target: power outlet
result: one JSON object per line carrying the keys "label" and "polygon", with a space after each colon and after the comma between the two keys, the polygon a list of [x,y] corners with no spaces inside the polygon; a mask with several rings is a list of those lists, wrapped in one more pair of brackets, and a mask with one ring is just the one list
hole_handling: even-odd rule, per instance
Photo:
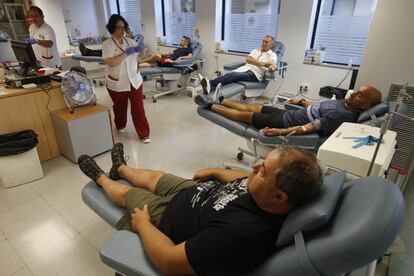
{"label": "power outlet", "polygon": [[306,93],[310,90],[310,85],[306,83],[302,83],[299,88],[299,92]]}

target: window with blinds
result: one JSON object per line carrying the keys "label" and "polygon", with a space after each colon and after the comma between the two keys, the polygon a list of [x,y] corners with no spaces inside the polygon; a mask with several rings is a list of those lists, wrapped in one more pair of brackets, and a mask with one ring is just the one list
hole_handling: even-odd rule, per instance
{"label": "window with blinds", "polygon": [[193,30],[196,24],[195,9],[195,0],[162,0],[163,2],[162,9],[163,7],[164,31],[166,39],[166,44],[173,45],[177,45],[182,37],[183,36],[187,36],[193,39]]}
{"label": "window with blinds", "polygon": [[222,43],[222,47],[225,51],[234,52],[248,53],[253,49],[261,47],[262,38],[266,35],[270,35],[276,38],[278,28],[280,5],[280,0],[223,0]]}
{"label": "window with blinds", "polygon": [[119,7],[119,14],[124,17],[127,22],[128,22],[130,29],[133,33],[134,35],[138,34],[142,34],[141,21],[141,5],[140,0],[124,0],[122,1],[118,1]]}
{"label": "window with blinds", "polygon": [[325,47],[325,62],[328,63],[342,64],[347,65],[351,63],[355,66],[359,66],[364,52],[370,24],[373,15],[375,11],[377,0],[319,0],[317,14],[311,44],[311,48],[318,50]]}

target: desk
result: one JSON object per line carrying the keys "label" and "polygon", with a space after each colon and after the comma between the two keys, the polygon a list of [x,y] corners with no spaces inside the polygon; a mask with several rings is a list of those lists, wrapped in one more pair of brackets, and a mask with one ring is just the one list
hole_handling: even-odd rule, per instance
{"label": "desk", "polygon": [[[39,157],[42,162],[51,159],[60,155],[60,151],[51,118],[47,107],[52,111],[66,107],[60,87],[60,83],[53,82],[47,87],[48,95],[39,87],[28,90],[20,88],[9,89],[0,85],[0,134],[29,129],[33,129],[38,135],[39,142],[37,146]],[[50,102],[49,102],[48,94],[50,97]]]}

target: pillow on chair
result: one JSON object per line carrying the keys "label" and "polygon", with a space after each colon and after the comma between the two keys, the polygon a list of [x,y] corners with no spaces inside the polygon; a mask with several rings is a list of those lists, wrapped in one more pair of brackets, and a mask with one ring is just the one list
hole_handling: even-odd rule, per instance
{"label": "pillow on chair", "polygon": [[388,112],[388,104],[386,103],[380,103],[372,107],[367,110],[363,111],[359,116],[357,120],[357,123],[361,123],[370,120],[372,115],[374,115],[377,117],[382,115],[387,112]]}
{"label": "pillow on chair", "polygon": [[334,210],[338,199],[341,193],[345,178],[346,172],[341,171],[325,177],[321,189],[320,195],[315,199],[307,203],[290,213],[283,224],[277,239],[276,246],[278,247],[286,245],[293,242],[295,234],[300,231],[313,231],[325,225],[329,220]]}

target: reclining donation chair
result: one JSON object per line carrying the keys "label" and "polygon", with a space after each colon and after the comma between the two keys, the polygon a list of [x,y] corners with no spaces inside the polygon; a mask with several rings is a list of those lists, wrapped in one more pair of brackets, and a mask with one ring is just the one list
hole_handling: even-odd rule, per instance
{"label": "reclining donation chair", "polygon": [[[242,160],[245,154],[255,157],[257,159],[263,159],[270,150],[274,147],[282,144],[293,145],[317,152],[319,147],[328,137],[322,137],[317,133],[296,136],[292,135],[282,136],[265,136],[262,130],[257,129],[244,123],[234,121],[210,110],[198,107],[197,111],[199,115],[216,124],[225,128],[235,134],[246,138],[247,146],[248,150],[239,147],[237,155],[238,160]],[[396,102],[381,103],[361,113],[357,119],[357,123],[373,125],[374,126],[380,127],[385,115],[388,111],[395,111]],[[397,112],[405,114],[407,111],[407,105],[402,103],[399,107]],[[298,109],[302,109],[303,107],[289,104],[285,104],[285,109],[289,110]],[[395,117],[393,123],[397,123],[402,118]]]}
{"label": "reclining donation chair", "polygon": [[[264,79],[259,82],[253,82],[241,81],[237,83],[233,83],[225,85],[221,87],[224,98],[229,98],[239,94],[243,94],[247,101],[253,101],[257,97],[262,95],[270,82],[275,80],[279,77],[283,79],[286,71],[290,64],[281,60],[285,51],[285,47],[283,43],[278,41],[275,41],[271,50],[276,53],[277,57],[278,65],[278,71],[273,72],[266,70],[265,74]],[[245,65],[245,61],[239,61],[231,63],[222,66],[226,70],[234,70],[244,65]],[[211,98],[214,93],[213,90],[210,94]]]}
{"label": "reclining donation chair", "polygon": [[197,41],[192,41],[191,46],[193,50],[192,59],[180,60],[173,62],[173,67],[157,67],[141,68],[140,72],[143,77],[155,76],[167,82],[171,89],[167,91],[161,92],[155,92],[155,94],[152,98],[155,103],[159,97],[181,91],[185,91],[187,87],[178,87],[177,82],[183,75],[187,75],[193,71],[200,69],[203,60],[197,59],[200,54],[202,49],[202,44]]}
{"label": "reclining donation chair", "polygon": [[[345,172],[339,172],[325,177],[319,197],[296,210],[287,217],[278,236],[274,254],[249,275],[295,276],[312,275],[327,275],[331,276],[352,271],[371,263],[375,265],[375,261],[393,242],[398,232],[404,216],[404,203],[402,195],[398,188],[392,183],[382,178],[372,177],[363,178],[344,184]],[[145,253],[140,239],[137,234],[127,231],[118,231],[103,246],[100,251],[100,256],[103,262],[117,271],[125,275],[161,275]],[[114,226],[124,213],[124,209],[115,206],[96,183],[90,182],[83,188],[82,197],[85,203],[107,222]]]}

